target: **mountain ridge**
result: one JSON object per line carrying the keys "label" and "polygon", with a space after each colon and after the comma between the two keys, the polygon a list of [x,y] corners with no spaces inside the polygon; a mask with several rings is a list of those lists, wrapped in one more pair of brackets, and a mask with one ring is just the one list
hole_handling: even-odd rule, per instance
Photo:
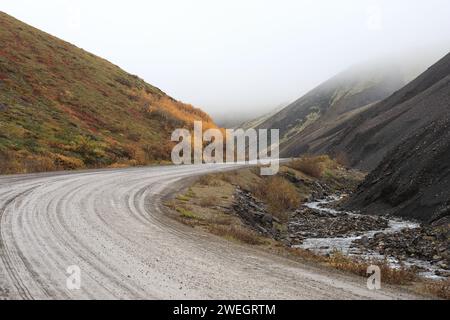
{"label": "mountain ridge", "polygon": [[303,133],[312,126],[320,127],[324,125],[323,122],[355,113],[367,106],[382,100],[404,85],[408,81],[404,79],[404,73],[400,71],[400,67],[396,65],[382,68],[375,66],[363,64],[352,67],[336,75],[310,91],[259,125],[258,128],[276,128],[280,129],[281,144],[280,149],[282,156],[296,156],[304,152],[308,152],[307,148],[297,149],[298,140],[303,139]]}
{"label": "mountain ridge", "polygon": [[436,51],[429,49],[410,57],[398,56],[371,61],[357,65],[345,70],[316,87],[265,121],[261,124],[256,123],[256,128],[280,128],[280,153],[282,157],[294,157],[304,154],[328,154],[332,156],[341,158],[344,162],[369,172],[380,161],[381,157],[370,163],[360,163],[345,152],[344,148],[334,147],[349,129],[355,125],[355,119],[358,119],[358,115],[368,113],[380,103],[404,87],[418,76],[437,59]]}

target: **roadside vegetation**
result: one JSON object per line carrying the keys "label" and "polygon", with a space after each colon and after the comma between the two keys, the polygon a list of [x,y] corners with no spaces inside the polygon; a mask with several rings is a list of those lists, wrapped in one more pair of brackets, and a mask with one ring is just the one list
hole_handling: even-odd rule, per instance
{"label": "roadside vegetation", "polygon": [[[269,177],[260,177],[258,168],[248,168],[230,172],[210,174],[201,177],[185,191],[172,200],[167,201],[166,205],[172,209],[172,214],[175,219],[191,227],[203,230],[231,241],[241,243],[291,259],[335,269],[367,278],[367,267],[374,264],[381,268],[383,283],[404,286],[422,294],[448,299],[448,282],[425,281],[417,276],[416,272],[405,267],[393,268],[384,260],[363,260],[347,256],[338,251],[325,255],[320,255],[308,250],[290,247],[281,241],[263,234],[241,219],[232,208],[237,188],[247,190],[255,197],[261,200],[266,204],[269,211],[276,219],[275,226],[282,234],[287,228],[286,222],[291,211],[308,200],[312,192],[306,185],[319,181],[342,193],[349,192],[355,188],[365,176],[361,172],[346,169],[340,162],[327,156],[314,157],[308,156],[282,165],[277,176]],[[304,185],[297,181],[305,181]]]}
{"label": "roadside vegetation", "polygon": [[321,178],[326,168],[333,168],[333,169],[337,167],[337,163],[332,160],[327,156],[320,156],[316,157],[310,156],[306,156],[299,159],[295,160],[288,164],[288,168],[289,167],[302,172],[312,177],[317,178]]}
{"label": "roadside vegetation", "polygon": [[448,278],[447,280],[437,281],[430,281],[421,287],[421,291],[438,297],[443,299],[450,300],[450,281]]}
{"label": "roadside vegetation", "polygon": [[264,200],[273,216],[285,222],[287,221],[288,217],[287,213],[300,205],[301,197],[296,187],[284,178],[277,176],[270,177],[255,185],[252,189],[253,194],[258,198]]}

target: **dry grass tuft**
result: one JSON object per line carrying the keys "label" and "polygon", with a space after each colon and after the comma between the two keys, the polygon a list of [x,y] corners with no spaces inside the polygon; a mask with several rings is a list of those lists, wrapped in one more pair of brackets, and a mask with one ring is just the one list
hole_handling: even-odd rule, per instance
{"label": "dry grass tuft", "polygon": [[392,268],[386,260],[379,260],[365,261],[353,259],[339,252],[333,252],[327,260],[327,264],[337,269],[365,277],[367,277],[367,268],[371,265],[375,265],[379,267],[381,272],[382,282],[390,284],[394,284],[398,285],[407,284],[417,279],[417,275],[412,271],[403,267],[398,269]]}
{"label": "dry grass tuft", "polygon": [[231,225],[209,225],[209,231],[214,234],[222,237],[239,241],[247,244],[254,245],[260,245],[265,244],[263,240],[259,235],[254,232],[243,227]]}
{"label": "dry grass tuft", "polygon": [[205,221],[211,225],[224,225],[228,226],[233,224],[235,222],[232,217],[223,215],[215,215],[205,219]]}
{"label": "dry grass tuft", "polygon": [[272,214],[283,221],[286,221],[287,217],[286,212],[299,206],[300,202],[300,196],[295,187],[290,183],[281,177],[275,176],[266,179],[261,183],[254,187],[253,193],[267,204]]}
{"label": "dry grass tuft", "polygon": [[447,280],[436,281],[430,282],[426,284],[425,285],[423,291],[426,293],[428,293],[440,298],[448,300],[450,300],[450,279],[445,279]]}
{"label": "dry grass tuft", "polygon": [[213,196],[208,196],[210,197],[205,197],[201,199],[200,198],[199,204],[200,206],[205,208],[217,206],[219,202],[219,200],[217,197]]}
{"label": "dry grass tuft", "polygon": [[225,182],[232,184],[235,182],[235,179],[237,175],[237,172],[235,171],[232,172],[220,173],[217,174],[217,178]]}
{"label": "dry grass tuft", "polygon": [[216,176],[217,175],[215,175],[211,174],[202,176],[198,179],[198,183],[201,185],[206,186],[210,186],[215,187],[220,186],[222,185]]}
{"label": "dry grass tuft", "polygon": [[327,154],[322,156],[306,156],[294,161],[290,162],[287,166],[294,169],[302,172],[312,177],[317,178],[321,178],[326,168],[327,169],[333,169],[337,167],[337,163],[331,159]]}

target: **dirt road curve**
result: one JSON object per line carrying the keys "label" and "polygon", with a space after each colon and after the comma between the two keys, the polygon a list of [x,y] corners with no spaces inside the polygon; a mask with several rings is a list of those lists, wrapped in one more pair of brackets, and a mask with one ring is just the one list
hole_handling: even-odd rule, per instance
{"label": "dirt road curve", "polygon": [[[375,292],[367,290],[364,279],[344,276],[276,257],[193,230],[166,217],[160,200],[180,184],[180,179],[217,169],[224,169],[223,165],[219,167],[200,166],[140,168],[69,173],[0,177],[0,298],[19,299],[185,299],[248,299],[298,299],[337,298],[344,299],[367,298],[372,299],[413,298],[410,294],[387,288]],[[69,291],[66,286],[66,268],[75,264],[81,268],[81,289]]]}

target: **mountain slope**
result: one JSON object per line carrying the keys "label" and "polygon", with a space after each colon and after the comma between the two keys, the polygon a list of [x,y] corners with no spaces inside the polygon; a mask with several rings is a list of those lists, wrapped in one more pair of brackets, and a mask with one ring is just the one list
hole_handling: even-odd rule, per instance
{"label": "mountain slope", "polygon": [[174,128],[189,127],[194,119],[204,120],[205,127],[215,127],[210,117],[200,110],[172,99],[160,90],[129,74],[107,61],[19,21],[0,11],[0,173],[39,171],[93,167],[145,164],[160,160],[169,160],[171,147],[170,134]]}
{"label": "mountain slope", "polygon": [[449,110],[448,96],[450,91],[448,87],[448,76],[450,72],[450,55],[447,55],[413,81],[383,101],[345,122],[333,132],[329,132],[326,141],[314,152],[345,153],[353,166],[367,170],[372,170],[378,165],[388,152],[398,145],[401,141],[418,130],[448,114]]}
{"label": "mountain slope", "polygon": [[262,124],[270,118],[279,112],[286,107],[287,104],[283,104],[270,112],[264,114],[256,118],[240,123],[240,125],[236,128],[241,128],[245,130],[252,128],[256,128]]}
{"label": "mountain slope", "polygon": [[[371,109],[379,102],[388,97],[419,75],[430,65],[436,61],[441,49],[428,49],[411,57],[395,56],[364,64],[350,68],[319,86],[301,98],[262,123],[257,127],[272,128],[280,128],[281,142],[280,150],[281,156],[288,157],[297,156],[304,153],[319,154],[329,153],[333,156],[339,156],[342,160],[359,167],[359,159],[347,159],[347,155],[339,148],[335,148],[336,142],[341,136],[344,131],[353,125],[354,120],[360,113],[364,113]],[[382,159],[378,159],[370,166],[360,166],[364,169],[373,168],[374,164]]]}
{"label": "mountain slope", "polygon": [[299,150],[298,145],[301,141],[300,139],[304,131],[314,125],[318,128],[322,128],[327,121],[334,121],[339,118],[344,117],[350,113],[354,113],[366,106],[385,98],[404,85],[406,80],[403,72],[396,65],[382,68],[378,66],[367,66],[363,65],[352,68],[332,78],[260,124],[257,128],[280,128],[281,150],[282,156],[294,156],[308,150]]}
{"label": "mountain slope", "polygon": [[370,165],[378,160],[381,154],[385,154],[380,163],[359,188],[358,193],[351,199],[349,207],[362,209],[369,213],[385,213],[416,218],[428,222],[450,222],[450,53],[404,88],[373,108],[368,112],[362,114],[346,132],[340,145],[345,147],[354,159],[360,159],[361,163]]}

